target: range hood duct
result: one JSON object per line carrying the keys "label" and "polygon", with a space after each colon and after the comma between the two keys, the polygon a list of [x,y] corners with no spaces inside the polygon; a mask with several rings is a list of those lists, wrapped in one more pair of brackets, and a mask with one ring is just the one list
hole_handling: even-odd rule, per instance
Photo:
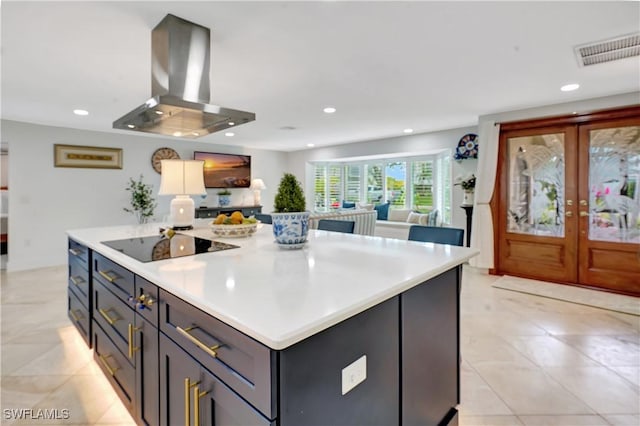
{"label": "range hood duct", "polygon": [[193,139],[255,120],[255,114],[209,104],[210,98],[210,30],[204,27],[169,14],[152,30],[152,97],[143,104],[113,122],[112,128],[153,133]]}

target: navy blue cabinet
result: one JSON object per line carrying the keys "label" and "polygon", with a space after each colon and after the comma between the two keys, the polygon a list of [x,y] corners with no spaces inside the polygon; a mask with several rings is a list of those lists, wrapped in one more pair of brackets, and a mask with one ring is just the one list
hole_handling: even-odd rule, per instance
{"label": "navy blue cabinet", "polygon": [[459,396],[459,299],[461,267],[457,266],[445,272],[282,350],[274,350],[128,270],[102,255],[69,240],[69,314],[80,333],[93,343],[95,359],[138,424],[146,425],[289,426],[322,425],[456,425]]}
{"label": "navy blue cabinet", "polygon": [[67,310],[68,316],[86,342],[91,348],[91,312],[92,308],[91,301],[91,272],[90,268],[91,260],[91,251],[85,246],[69,238],[68,243],[68,305]]}
{"label": "navy blue cabinet", "polygon": [[270,421],[248,404],[220,380],[205,368],[194,358],[163,334],[160,334],[160,359],[161,419],[160,424],[167,426],[180,425],[253,426],[261,426],[276,425],[275,421]]}

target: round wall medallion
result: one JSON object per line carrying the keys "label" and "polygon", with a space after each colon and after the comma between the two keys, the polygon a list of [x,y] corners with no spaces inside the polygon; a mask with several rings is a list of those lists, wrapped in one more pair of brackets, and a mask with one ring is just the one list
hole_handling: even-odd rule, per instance
{"label": "round wall medallion", "polygon": [[157,173],[161,173],[161,160],[170,159],[180,159],[179,155],[173,148],[164,147],[156,150],[153,154],[151,158],[151,163],[153,168]]}
{"label": "round wall medallion", "polygon": [[478,135],[471,133],[464,135],[459,141],[454,157],[457,161],[458,160],[473,158],[478,158]]}

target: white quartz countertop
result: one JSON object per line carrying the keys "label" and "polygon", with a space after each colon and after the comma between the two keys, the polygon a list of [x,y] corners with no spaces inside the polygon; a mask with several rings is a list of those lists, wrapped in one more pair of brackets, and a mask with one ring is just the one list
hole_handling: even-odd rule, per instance
{"label": "white quartz countertop", "polygon": [[[478,250],[462,247],[414,242],[369,236],[310,230],[307,244],[300,250],[282,250],[275,244],[270,225],[260,225],[255,235],[247,238],[215,238],[241,248],[143,263],[106,246],[100,242],[158,234],[159,224],[146,225],[91,228],[67,231],[69,236],[198,308],[273,349],[283,349],[357,314],[466,261],[477,254]],[[210,239],[215,239],[208,226],[211,220],[197,220],[195,229],[184,233]]]}

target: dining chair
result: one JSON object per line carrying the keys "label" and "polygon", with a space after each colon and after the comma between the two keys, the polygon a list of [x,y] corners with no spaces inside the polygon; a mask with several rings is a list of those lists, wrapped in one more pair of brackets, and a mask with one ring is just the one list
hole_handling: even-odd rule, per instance
{"label": "dining chair", "polygon": [[328,219],[322,219],[318,221],[318,230],[322,230],[329,231],[347,233],[353,233],[355,224],[355,221],[332,220]]}
{"label": "dining chair", "polygon": [[452,245],[463,246],[464,234],[464,229],[441,227],[426,226],[418,225],[414,225],[410,227],[408,240],[415,241],[429,242]]}
{"label": "dining chair", "polygon": [[268,214],[256,213],[255,212],[254,217],[262,223],[267,224],[272,224],[272,216]]}

